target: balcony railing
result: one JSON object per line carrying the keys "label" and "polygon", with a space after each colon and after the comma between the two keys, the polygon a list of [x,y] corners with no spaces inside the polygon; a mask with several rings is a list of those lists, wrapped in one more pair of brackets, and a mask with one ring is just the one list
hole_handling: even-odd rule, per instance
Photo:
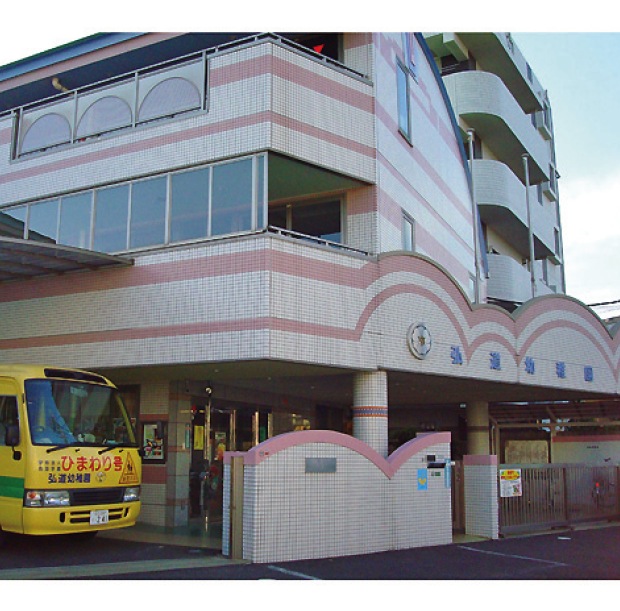
{"label": "balcony railing", "polygon": [[275,34],[265,33],[224,44],[118,76],[14,109],[16,116],[12,155],[14,159],[142,125],[154,121],[208,109],[208,88],[209,58],[246,46],[269,41],[360,79],[367,80],[364,75],[345,66],[332,58],[322,55]]}

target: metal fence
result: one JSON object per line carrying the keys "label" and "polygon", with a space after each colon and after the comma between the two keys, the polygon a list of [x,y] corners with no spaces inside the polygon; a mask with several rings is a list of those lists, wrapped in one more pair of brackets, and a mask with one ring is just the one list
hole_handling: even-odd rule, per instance
{"label": "metal fence", "polygon": [[[500,465],[499,470],[499,498],[500,514],[499,518],[500,534],[507,534],[570,525],[581,522],[615,519],[620,517],[620,466],[607,466],[576,464],[553,465]],[[520,476],[515,487],[507,493],[501,476],[509,471],[513,471]]]}

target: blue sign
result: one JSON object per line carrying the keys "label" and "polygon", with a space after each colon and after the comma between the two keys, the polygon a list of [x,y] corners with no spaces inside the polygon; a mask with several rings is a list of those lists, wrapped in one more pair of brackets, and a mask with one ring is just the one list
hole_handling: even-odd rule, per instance
{"label": "blue sign", "polygon": [[417,489],[425,491],[428,490],[428,469],[424,468],[417,469]]}

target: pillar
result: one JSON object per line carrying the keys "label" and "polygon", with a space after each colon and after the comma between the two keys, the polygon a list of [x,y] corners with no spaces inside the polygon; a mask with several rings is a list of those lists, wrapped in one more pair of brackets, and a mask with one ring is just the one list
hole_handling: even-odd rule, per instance
{"label": "pillar", "polygon": [[473,455],[490,455],[489,428],[489,416],[488,403],[483,401],[475,401],[467,404],[467,409],[466,413],[467,419],[467,453]]}
{"label": "pillar", "polygon": [[381,371],[361,372],[355,375],[353,397],[354,401],[353,408],[353,436],[369,445],[385,458],[388,454],[388,411],[387,372]]}

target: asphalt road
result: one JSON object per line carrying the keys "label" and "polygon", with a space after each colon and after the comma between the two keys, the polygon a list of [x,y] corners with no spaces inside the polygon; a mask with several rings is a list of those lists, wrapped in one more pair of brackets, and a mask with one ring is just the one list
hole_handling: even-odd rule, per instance
{"label": "asphalt road", "polygon": [[0,580],[229,580],[467,580],[620,580],[620,524],[587,529],[433,547],[330,559],[261,564],[237,562],[224,558],[216,551],[187,547],[135,542],[103,537],[88,541],[67,537],[29,537],[12,536],[0,550]]}

